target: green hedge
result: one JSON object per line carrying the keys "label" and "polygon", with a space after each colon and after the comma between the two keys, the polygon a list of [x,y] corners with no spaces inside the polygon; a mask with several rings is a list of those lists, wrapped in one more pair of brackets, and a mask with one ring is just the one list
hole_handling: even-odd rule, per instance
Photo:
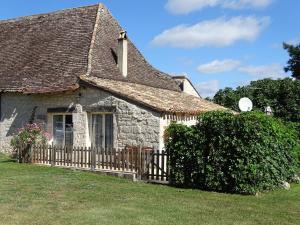
{"label": "green hedge", "polygon": [[294,131],[286,126],[280,121],[271,117],[266,116],[261,113],[244,113],[236,115],[226,112],[215,111],[202,114],[198,118],[198,125],[189,127],[183,125],[175,124],[170,125],[166,132],[166,148],[170,155],[171,183],[176,186],[198,188],[206,190],[234,193],[249,194],[276,188],[284,181],[289,180],[295,173],[297,167],[296,157],[297,139]]}
{"label": "green hedge", "polygon": [[299,140],[300,138],[300,122],[285,122],[286,126],[287,126],[291,129],[294,129],[298,137]]}
{"label": "green hedge", "polygon": [[[298,138],[299,142],[300,143],[300,127],[300,122],[285,122],[285,123],[289,129],[294,130],[295,130],[295,133]],[[298,147],[297,147],[294,152],[294,153],[298,163],[298,172],[300,175],[300,144],[299,143]]]}

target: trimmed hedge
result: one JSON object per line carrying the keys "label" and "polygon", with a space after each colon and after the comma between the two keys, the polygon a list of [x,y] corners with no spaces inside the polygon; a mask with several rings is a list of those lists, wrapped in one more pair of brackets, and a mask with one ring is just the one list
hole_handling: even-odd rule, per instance
{"label": "trimmed hedge", "polygon": [[[300,143],[300,127],[300,122],[286,122],[287,127],[292,130],[295,130],[295,134],[298,138],[299,142]],[[300,144],[299,143],[298,147],[295,149],[294,154],[296,158],[298,165],[298,172],[300,175]]]}
{"label": "trimmed hedge", "polygon": [[253,194],[260,191],[270,190],[279,186],[283,181],[287,181],[294,176],[297,166],[296,157],[297,139],[294,131],[286,126],[280,121],[260,113],[243,113],[238,115],[234,115],[228,112],[215,111],[202,114],[198,118],[198,125],[190,127],[178,124],[173,124],[166,130],[166,148],[170,155],[171,183],[176,186],[198,188],[205,190],[234,193],[249,194]]}
{"label": "trimmed hedge", "polygon": [[288,126],[290,129],[294,129],[295,130],[299,140],[300,138],[300,122],[285,122],[286,126]]}

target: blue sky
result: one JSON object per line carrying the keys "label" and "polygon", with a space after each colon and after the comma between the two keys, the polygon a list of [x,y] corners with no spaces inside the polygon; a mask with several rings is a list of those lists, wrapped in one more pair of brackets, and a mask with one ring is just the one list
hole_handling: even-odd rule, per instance
{"label": "blue sky", "polygon": [[[288,59],[288,55],[281,47],[283,41],[294,44],[300,42],[300,32],[298,28],[298,21],[300,21],[300,1],[294,0],[153,0],[149,1],[133,0],[101,0],[105,4],[128,33],[130,37],[152,65],[170,74],[187,75],[199,90],[203,97],[211,96],[219,89],[227,86],[234,87],[249,83],[249,81],[268,77],[277,78],[288,76],[282,69]],[[11,0],[0,2],[0,19],[7,19],[22,16],[99,3],[99,0],[45,0],[41,1],[35,0]]]}

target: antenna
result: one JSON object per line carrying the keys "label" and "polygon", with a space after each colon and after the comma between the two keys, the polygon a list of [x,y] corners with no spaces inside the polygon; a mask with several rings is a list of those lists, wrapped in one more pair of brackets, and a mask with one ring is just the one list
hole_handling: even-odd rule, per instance
{"label": "antenna", "polygon": [[253,107],[253,103],[252,102],[249,98],[245,97],[243,99],[242,97],[239,101],[239,109],[243,112],[247,112],[252,111]]}

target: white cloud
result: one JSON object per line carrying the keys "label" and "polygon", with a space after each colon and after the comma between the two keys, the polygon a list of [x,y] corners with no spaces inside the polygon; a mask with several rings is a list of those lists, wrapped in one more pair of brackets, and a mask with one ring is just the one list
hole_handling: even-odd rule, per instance
{"label": "white cloud", "polygon": [[278,48],[283,49],[283,42],[284,42],[290,45],[296,45],[300,44],[300,39],[298,38],[294,38],[286,41],[282,41],[281,43],[274,43],[270,46],[273,48]]}
{"label": "white cloud", "polygon": [[193,65],[194,61],[192,58],[183,56],[182,57],[178,57],[177,60],[179,62],[185,66],[189,66]]}
{"label": "white cloud", "polygon": [[274,0],[168,0],[166,7],[167,10],[174,14],[187,14],[191,12],[200,10],[207,7],[218,7],[234,9],[255,8],[263,8],[269,6],[272,2]]}
{"label": "white cloud", "polygon": [[212,20],[203,21],[194,25],[189,26],[187,25],[180,25],[170,29],[164,31],[153,39],[152,43],[159,46],[167,46],[183,48],[194,48],[206,46],[223,47],[231,45],[238,41],[252,41],[256,39],[263,29],[269,25],[270,21],[269,17],[258,18],[253,16],[247,17],[235,17],[228,19],[223,18],[219,18]]}
{"label": "white cloud", "polygon": [[284,74],[283,66],[279,64],[274,63],[274,64],[265,65],[257,66],[247,66],[239,68],[239,71],[243,73],[245,73],[252,76],[256,79],[271,78],[275,79],[280,78],[282,78],[286,76],[285,72]]}
{"label": "white cloud", "polygon": [[[298,38],[293,38],[295,39],[291,39],[285,42],[286,43],[290,45],[298,45],[300,43],[300,39]],[[282,45],[281,46],[282,48]]]}
{"label": "white cloud", "polygon": [[225,60],[219,61],[221,60],[215,60],[211,62],[198,66],[197,70],[201,73],[219,73],[231,71],[235,69],[240,65],[240,61],[229,59]]}
{"label": "white cloud", "polygon": [[252,8],[264,8],[268,6],[272,3],[272,0],[228,0],[226,1],[221,1],[223,2],[222,7],[227,8],[235,9]]}
{"label": "white cloud", "polygon": [[218,0],[169,0],[166,5],[167,10],[175,14],[187,14],[193,11],[199,10],[206,7],[214,7],[218,5],[220,1]]}
{"label": "white cloud", "polygon": [[217,80],[210,80],[212,81],[203,82],[196,85],[196,88],[200,94],[203,98],[209,97],[213,97],[215,94],[219,89],[219,81]]}

